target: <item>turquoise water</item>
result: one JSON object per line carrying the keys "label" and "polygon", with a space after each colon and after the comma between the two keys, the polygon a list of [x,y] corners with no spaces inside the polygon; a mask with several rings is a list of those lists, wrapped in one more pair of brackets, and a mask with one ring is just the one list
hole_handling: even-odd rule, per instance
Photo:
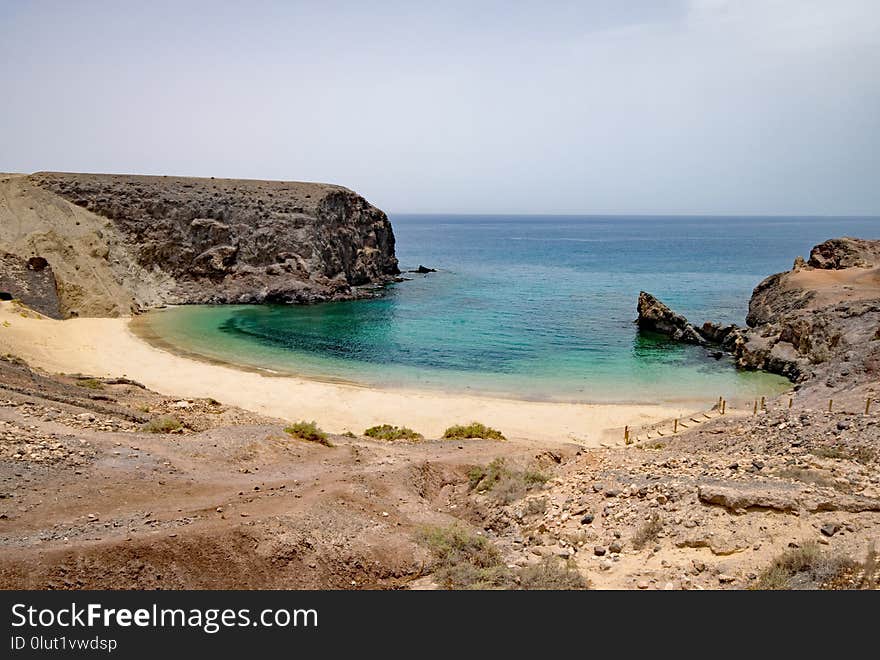
{"label": "turquoise water", "polygon": [[402,271],[424,264],[440,270],[427,275],[404,273],[411,280],[389,286],[379,299],[307,306],[199,306],[175,308],[147,315],[146,326],[165,342],[200,356],[281,372],[382,386],[479,392],[537,399],[584,401],[668,401],[746,397],[783,391],[788,382],[774,376],[736,371],[728,359],[714,360],[705,350],[638,333],[634,323],[639,289],[650,291],[693,320],[743,323],[751,290],[765,276],[790,268],[795,255],[807,255],[811,246],[835,235],[880,236],[880,220],[875,218],[809,219],[786,218],[438,216],[392,215]]}

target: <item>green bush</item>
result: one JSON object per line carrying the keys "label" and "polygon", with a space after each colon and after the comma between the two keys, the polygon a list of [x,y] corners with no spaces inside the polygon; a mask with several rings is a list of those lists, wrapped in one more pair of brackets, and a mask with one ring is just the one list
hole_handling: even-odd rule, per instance
{"label": "green bush", "polygon": [[816,589],[854,567],[855,563],[847,557],[824,552],[816,541],[808,541],[799,547],[788,550],[777,557],[759,576],[755,589],[767,590]]}
{"label": "green bush", "polygon": [[487,539],[460,525],[454,525],[447,527],[429,527],[422,531],[421,539],[431,552],[434,560],[434,575],[440,585],[448,589],[488,589],[509,588],[514,585],[513,575],[505,565],[496,547]]}
{"label": "green bush", "polygon": [[104,389],[104,384],[100,380],[93,378],[89,378],[87,379],[81,379],[77,380],[76,385],[80,387],[91,389],[99,390]]}
{"label": "green bush", "polygon": [[509,466],[503,458],[496,458],[485,466],[474,466],[468,472],[469,486],[471,490],[490,492],[495,499],[505,504],[512,502],[520,498],[530,489],[541,486],[549,480],[549,476],[533,469],[521,470]]}
{"label": "green bush", "polygon": [[293,437],[307,441],[321,444],[329,447],[333,446],[328,437],[327,433],[320,429],[315,422],[299,421],[286,427],[284,431]]}
{"label": "green bush", "polygon": [[506,440],[505,436],[499,431],[478,422],[473,422],[467,425],[455,425],[446,429],[443,435],[443,439],[469,439],[478,438],[483,439]]}
{"label": "green bush", "polygon": [[584,589],[589,588],[589,581],[580,574],[572,562],[548,556],[538,564],[515,570],[509,569],[495,546],[486,538],[460,525],[447,527],[429,527],[422,531],[421,540],[432,553],[434,574],[438,584],[447,589],[517,589],[539,590]]}
{"label": "green bush", "polygon": [[407,427],[399,427],[386,424],[370,427],[363,432],[365,436],[377,439],[389,441],[404,440],[420,440],[424,437],[415,431]]}
{"label": "green bush", "polygon": [[162,415],[151,419],[141,427],[141,431],[152,433],[168,433],[183,428],[183,424],[176,418],[172,416]]}

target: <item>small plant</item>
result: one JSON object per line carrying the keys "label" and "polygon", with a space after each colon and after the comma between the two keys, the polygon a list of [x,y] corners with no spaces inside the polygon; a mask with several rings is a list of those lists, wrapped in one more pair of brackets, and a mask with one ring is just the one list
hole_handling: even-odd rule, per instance
{"label": "small plant", "polygon": [[353,439],[358,437],[352,432],[353,431],[348,430],[347,430],[341,434],[344,437],[351,438]]}
{"label": "small plant", "polygon": [[873,461],[877,458],[877,450],[866,446],[846,447],[830,446],[816,448],[813,452],[814,455],[821,458],[840,459],[848,459],[863,464],[867,464]]}
{"label": "small plant", "polygon": [[421,539],[431,552],[434,560],[434,576],[442,587],[449,589],[489,589],[508,588],[514,585],[513,576],[504,564],[496,547],[487,539],[460,525],[454,525],[447,527],[429,527],[422,531]]}
{"label": "small plant", "polygon": [[470,439],[477,438],[482,439],[505,440],[505,436],[499,431],[478,422],[473,422],[467,425],[455,425],[446,429],[443,435],[443,439]]}
{"label": "small plant", "polygon": [[754,588],[761,590],[813,589],[820,588],[854,566],[854,562],[848,558],[823,552],[817,542],[809,541],[799,547],[788,550],[777,557],[768,568],[761,573]]}
{"label": "small plant", "polygon": [[169,433],[183,428],[183,424],[176,418],[172,416],[161,415],[163,416],[154,417],[141,427],[141,431],[152,433]]}
{"label": "small plant", "polygon": [[77,380],[76,385],[80,387],[97,390],[101,390],[104,389],[104,384],[100,380],[93,378],[83,379]]}
{"label": "small plant", "polygon": [[876,547],[872,543],[868,549],[865,561],[862,567],[862,576],[859,585],[859,589],[876,589],[878,585],[878,565]]}
{"label": "small plant", "polygon": [[522,497],[528,490],[541,486],[549,480],[549,476],[541,472],[532,469],[520,470],[510,467],[503,458],[496,458],[485,466],[475,466],[468,471],[468,476],[470,489],[482,492],[491,492],[493,497],[504,504],[508,504]]}
{"label": "small plant", "polygon": [[490,490],[500,481],[502,477],[508,473],[505,460],[499,457],[495,459],[485,466],[475,466],[468,471],[469,486],[471,490],[478,490],[485,491]]}
{"label": "small plant", "polygon": [[530,487],[532,486],[545,485],[550,478],[549,475],[539,471],[531,469],[527,469],[521,473],[522,478],[526,485]]}
{"label": "small plant", "polygon": [[311,422],[299,421],[285,428],[284,431],[293,437],[306,441],[318,443],[329,447],[333,446],[328,437],[327,433],[320,429],[314,421]]}
{"label": "small plant", "polygon": [[537,563],[523,568],[519,570],[520,588],[524,590],[581,590],[589,588],[589,581],[577,570],[572,561],[556,557],[548,556]]}
{"label": "small plant", "polygon": [[547,512],[548,501],[546,497],[542,497],[536,498],[529,499],[526,503],[524,511],[525,515],[542,515]]}
{"label": "small plant", "polygon": [[387,441],[408,440],[415,441],[420,440],[424,437],[415,431],[407,427],[399,427],[386,424],[370,427],[364,431],[364,436]]}
{"label": "small plant", "polygon": [[819,486],[829,487],[842,490],[846,490],[833,479],[820,472],[822,471],[799,467],[792,466],[779,469],[774,474],[779,477],[792,480]]}
{"label": "small plant", "polygon": [[657,539],[659,534],[663,528],[662,520],[659,514],[654,512],[648,521],[642,524],[636,531],[633,536],[632,542],[633,546],[636,550],[640,550],[649,543]]}

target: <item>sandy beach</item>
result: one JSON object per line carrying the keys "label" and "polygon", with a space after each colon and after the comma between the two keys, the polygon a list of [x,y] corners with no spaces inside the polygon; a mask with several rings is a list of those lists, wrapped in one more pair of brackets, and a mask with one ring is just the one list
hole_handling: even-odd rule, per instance
{"label": "sandy beach", "polygon": [[211,397],[219,401],[287,420],[311,419],[330,432],[361,432],[371,425],[385,423],[410,426],[429,437],[439,437],[449,425],[477,420],[502,430],[509,438],[543,442],[574,441],[589,446],[622,444],[623,425],[640,426],[692,412],[701,407],[695,403],[691,408],[671,405],[553,403],[398,389],[377,389],[291,377],[267,375],[183,357],[154,347],[130,332],[128,318],[80,318],[61,321],[21,315],[10,302],[0,304],[0,352],[17,355],[35,367],[54,373],[79,373],[97,376],[127,376],[158,392],[185,397]]}

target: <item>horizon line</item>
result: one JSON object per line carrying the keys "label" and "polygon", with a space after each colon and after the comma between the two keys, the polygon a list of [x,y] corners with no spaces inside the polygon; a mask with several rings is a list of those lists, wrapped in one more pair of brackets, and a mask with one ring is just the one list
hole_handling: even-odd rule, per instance
{"label": "horizon line", "polygon": [[507,212],[423,212],[401,211],[385,211],[387,215],[420,216],[455,216],[478,217],[572,217],[651,218],[763,218],[842,219],[865,219],[880,220],[880,214],[838,213],[825,214],[789,213],[708,213],[699,212],[677,213],[637,213],[615,212],[599,213],[595,212],[579,213],[569,213]]}

